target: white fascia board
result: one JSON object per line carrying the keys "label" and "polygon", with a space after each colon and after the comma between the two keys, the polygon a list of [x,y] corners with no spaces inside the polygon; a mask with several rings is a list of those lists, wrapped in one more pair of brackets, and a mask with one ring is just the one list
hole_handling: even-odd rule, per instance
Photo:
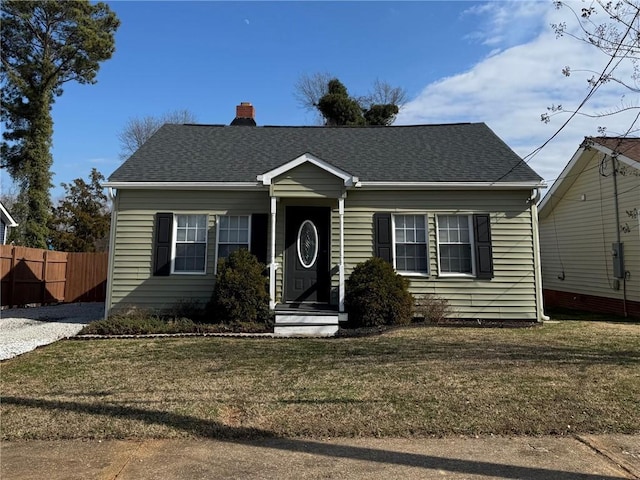
{"label": "white fascia board", "polygon": [[565,181],[566,177],[575,181],[576,177],[571,175],[572,171],[581,158],[586,149],[583,145],[574,153],[571,159],[557,178],[538,206],[538,213],[539,217],[543,217],[547,215],[546,208],[550,201],[550,200],[556,193]]}
{"label": "white fascia board", "polygon": [[302,164],[308,162],[329,173],[343,180],[344,186],[350,187],[358,182],[358,178],[320,159],[309,153],[306,153],[281,166],[257,176],[257,180],[264,185],[271,185],[273,179]]}
{"label": "white fascia board", "polygon": [[158,189],[181,190],[248,190],[263,189],[263,185],[258,182],[119,182],[107,182],[102,185],[105,187],[119,189]]}
{"label": "white fascia board", "polygon": [[[618,152],[616,159],[623,162],[636,169],[640,170],[640,162],[634,160]],[[599,144],[594,140],[592,147],[605,154],[611,157],[615,152],[609,148]]]}
{"label": "white fascia board", "polygon": [[8,220],[4,223],[9,227],[14,227],[18,226],[18,224],[9,213],[6,209],[2,203],[0,203],[0,212],[5,219]]}
{"label": "white fascia board", "polygon": [[397,189],[442,190],[510,190],[518,189],[529,190],[539,188],[547,188],[546,182],[447,182],[389,182],[361,181],[355,186],[364,189],[378,190]]}
{"label": "white fascia board", "polygon": [[[585,147],[585,143],[577,150],[540,203],[538,207],[538,214],[540,218],[544,218],[550,213],[551,205],[551,200],[561,189],[570,187],[578,177],[573,172],[578,163],[586,162],[592,158],[583,156],[586,150],[593,149],[611,157],[615,152],[607,147],[600,144],[594,140]],[[636,169],[640,170],[640,163],[622,154],[618,154],[616,158],[626,164]]]}

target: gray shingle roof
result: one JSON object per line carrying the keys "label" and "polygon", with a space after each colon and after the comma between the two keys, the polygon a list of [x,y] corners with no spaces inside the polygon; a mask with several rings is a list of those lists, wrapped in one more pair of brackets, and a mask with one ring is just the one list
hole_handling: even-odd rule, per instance
{"label": "gray shingle roof", "polygon": [[280,166],[306,153],[310,153],[324,161],[357,177],[362,181],[412,182],[538,182],[542,179],[483,123],[378,127],[270,127],[187,125],[165,124],[108,178],[110,182],[255,182],[257,176]]}

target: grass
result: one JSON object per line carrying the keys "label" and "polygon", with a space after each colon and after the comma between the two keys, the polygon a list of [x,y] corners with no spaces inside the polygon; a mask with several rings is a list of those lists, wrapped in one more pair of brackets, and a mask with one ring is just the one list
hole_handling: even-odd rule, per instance
{"label": "grass", "polygon": [[2,363],[2,399],[0,407],[4,440],[41,439],[174,438],[179,437],[251,438],[269,435],[318,438],[342,436],[415,436],[604,433],[640,433],[640,324],[565,321],[534,328],[505,329],[416,327],[391,330],[377,336],[328,339],[166,338],[162,339],[62,341]]}

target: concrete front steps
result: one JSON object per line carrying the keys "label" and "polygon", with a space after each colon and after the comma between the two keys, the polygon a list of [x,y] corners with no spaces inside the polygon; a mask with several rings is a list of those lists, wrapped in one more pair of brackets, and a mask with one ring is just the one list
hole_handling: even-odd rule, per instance
{"label": "concrete front steps", "polygon": [[341,314],[337,311],[317,308],[304,308],[276,307],[275,316],[274,336],[279,337],[329,337],[333,336],[338,332],[339,326],[339,322],[345,314]]}

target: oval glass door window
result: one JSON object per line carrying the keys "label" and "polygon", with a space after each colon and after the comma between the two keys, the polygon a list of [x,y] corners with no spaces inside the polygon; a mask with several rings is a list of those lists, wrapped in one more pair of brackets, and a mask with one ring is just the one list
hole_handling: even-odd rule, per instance
{"label": "oval glass door window", "polygon": [[305,220],[301,225],[299,229],[297,241],[297,251],[300,263],[305,268],[309,268],[315,264],[318,252],[318,235],[316,227],[310,220]]}

